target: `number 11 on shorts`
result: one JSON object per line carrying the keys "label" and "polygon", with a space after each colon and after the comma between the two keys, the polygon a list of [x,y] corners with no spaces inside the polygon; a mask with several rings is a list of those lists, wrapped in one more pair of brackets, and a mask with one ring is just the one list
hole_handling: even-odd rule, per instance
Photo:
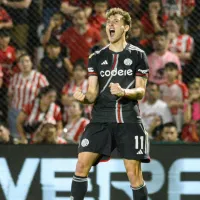
{"label": "number 11 on shorts", "polygon": [[144,136],[140,136],[140,137],[139,136],[135,136],[135,149],[139,149],[139,138],[140,138],[140,148],[141,146],[140,150],[141,149],[145,148],[143,147],[144,143]]}

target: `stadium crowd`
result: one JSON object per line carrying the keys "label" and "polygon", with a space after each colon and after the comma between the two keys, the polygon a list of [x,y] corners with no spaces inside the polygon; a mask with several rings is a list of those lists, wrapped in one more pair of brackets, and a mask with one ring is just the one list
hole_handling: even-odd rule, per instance
{"label": "stadium crowd", "polygon": [[132,17],[132,26],[129,31],[128,42],[139,47],[147,53],[150,70],[148,83],[145,97],[139,104],[143,122],[151,140],[157,142],[200,142],[200,136],[200,24],[200,2],[193,0],[83,0],[0,0],[0,144],[78,144],[80,137],[91,117],[92,105],[83,105],[73,99],[73,93],[78,87],[85,93],[87,89],[87,65],[89,55],[94,52],[109,44],[105,33],[106,11],[111,7],[119,7],[128,11]]}

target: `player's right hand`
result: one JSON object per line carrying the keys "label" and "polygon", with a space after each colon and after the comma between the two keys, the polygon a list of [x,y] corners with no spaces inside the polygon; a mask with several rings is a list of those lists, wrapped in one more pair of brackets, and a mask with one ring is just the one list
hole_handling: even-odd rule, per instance
{"label": "player's right hand", "polygon": [[74,98],[79,101],[82,102],[84,101],[85,96],[82,92],[80,88],[78,88],[73,95]]}

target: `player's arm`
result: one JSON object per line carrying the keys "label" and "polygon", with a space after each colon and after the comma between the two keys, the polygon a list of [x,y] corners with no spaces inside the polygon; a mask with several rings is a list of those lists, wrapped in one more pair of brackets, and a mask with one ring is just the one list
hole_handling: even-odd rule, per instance
{"label": "player's arm", "polygon": [[136,76],[136,79],[135,88],[129,89],[124,89],[124,97],[134,100],[140,100],[144,97],[146,88],[147,80],[147,78],[146,77]]}
{"label": "player's arm", "polygon": [[111,94],[115,95],[119,97],[123,97],[128,98],[134,100],[141,100],[144,96],[146,88],[147,79],[146,77],[136,76],[136,81],[135,88],[130,89],[126,89],[122,88],[121,87],[118,83],[111,83],[109,87],[110,87],[110,90]]}
{"label": "player's arm", "polygon": [[74,96],[74,98],[84,104],[90,104],[94,103],[99,92],[98,76],[89,76],[88,81],[88,89],[86,93],[87,94],[83,94],[81,90],[79,89],[75,92],[73,96]]}

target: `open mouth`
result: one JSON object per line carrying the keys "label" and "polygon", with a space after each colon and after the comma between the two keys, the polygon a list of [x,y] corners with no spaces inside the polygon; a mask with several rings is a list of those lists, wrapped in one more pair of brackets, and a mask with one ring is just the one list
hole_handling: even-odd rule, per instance
{"label": "open mouth", "polygon": [[110,30],[110,36],[113,37],[114,37],[115,31],[114,29],[110,29],[109,32]]}

